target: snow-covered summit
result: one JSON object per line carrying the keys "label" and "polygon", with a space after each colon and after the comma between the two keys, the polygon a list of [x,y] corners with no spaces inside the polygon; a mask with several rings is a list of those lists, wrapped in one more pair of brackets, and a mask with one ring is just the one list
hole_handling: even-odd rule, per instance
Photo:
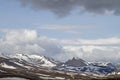
{"label": "snow-covered summit", "polygon": [[10,56],[13,58],[16,58],[20,60],[24,60],[25,61],[33,64],[34,65],[46,67],[53,67],[57,65],[47,59],[46,57],[38,55],[30,54],[17,54],[15,55]]}

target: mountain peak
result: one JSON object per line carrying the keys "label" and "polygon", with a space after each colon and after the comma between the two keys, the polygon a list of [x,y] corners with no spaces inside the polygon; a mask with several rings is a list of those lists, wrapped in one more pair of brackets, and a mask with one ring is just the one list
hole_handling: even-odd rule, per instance
{"label": "mountain peak", "polygon": [[65,61],[65,65],[75,67],[80,67],[88,65],[87,64],[87,62],[82,59],[81,59],[77,57],[73,57],[72,59],[67,61],[66,63]]}
{"label": "mountain peak", "polygon": [[78,57],[74,57],[71,59],[76,60],[81,59]]}
{"label": "mountain peak", "polygon": [[74,57],[70,60],[76,60],[85,62],[87,62],[82,59],[78,57]]}
{"label": "mountain peak", "polygon": [[44,56],[32,54],[28,54],[18,53],[19,54],[11,55],[11,58],[14,58],[19,59],[19,60],[28,62],[37,66],[49,67],[53,67],[57,65]]}

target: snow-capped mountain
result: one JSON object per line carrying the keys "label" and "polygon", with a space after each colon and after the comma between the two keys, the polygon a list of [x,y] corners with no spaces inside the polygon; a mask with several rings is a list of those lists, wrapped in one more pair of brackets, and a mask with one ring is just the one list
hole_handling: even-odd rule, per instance
{"label": "snow-capped mountain", "polygon": [[18,68],[28,69],[41,67],[50,68],[51,68],[57,65],[58,63],[58,62],[51,58],[43,57],[45,56],[36,55],[22,54],[18,54],[6,56],[3,54],[1,54],[0,57],[0,65],[1,67],[10,68],[15,68],[13,69]]}
{"label": "snow-capped mountain", "polygon": [[22,62],[21,60],[21,62],[17,59],[13,59],[9,58],[8,60],[8,58],[0,57],[0,67],[6,68],[15,69],[19,68],[20,70],[20,68],[23,69],[30,69],[32,67],[29,65],[28,64],[27,62]]}
{"label": "snow-capped mountain", "polygon": [[[118,70],[118,72],[114,71],[116,70],[116,67],[111,63],[103,63],[105,62],[99,63],[101,62],[93,63],[89,63],[83,60],[78,58],[74,58],[65,62],[66,63],[61,63],[58,65],[59,62],[58,62],[51,58],[49,58],[42,56],[37,55],[19,54],[14,55],[7,57],[9,56],[4,56],[3,53],[0,57],[0,74],[3,74],[1,75],[9,77],[12,76],[19,76],[27,79],[34,80],[44,80],[52,78],[51,80],[53,79],[56,80],[61,80],[61,79],[65,80],[70,79],[77,80],[81,79],[82,80],[91,80],[95,78],[105,77],[113,75],[111,76],[113,76],[117,74],[119,77],[120,73]],[[118,80],[120,79],[115,79]]]}
{"label": "snow-capped mountain", "polygon": [[[19,61],[24,61],[30,63],[39,67],[39,66],[48,67],[53,67],[57,65],[53,62],[55,62],[53,58],[50,62],[49,58],[45,57],[46,56],[35,55],[21,54],[17,54],[9,57],[14,58],[21,60]],[[53,61],[52,62],[52,60],[53,60]]]}
{"label": "snow-capped mountain", "polygon": [[87,66],[88,63],[85,61],[79,58],[75,57],[72,58],[72,59],[65,62],[64,64],[68,66],[77,67]]}
{"label": "snow-capped mountain", "polygon": [[104,62],[93,63],[89,63],[79,58],[74,58],[72,59],[67,61],[60,66],[57,66],[56,69],[66,71],[82,72],[89,72],[99,74],[107,74],[112,72],[116,70],[116,68],[112,63]]}
{"label": "snow-capped mountain", "polygon": [[10,57],[3,55],[5,54],[1,54],[0,59],[0,67],[15,69],[19,68],[23,69],[27,69],[31,70],[29,69],[44,68],[49,68],[62,71],[66,71],[81,72],[88,72],[98,74],[107,74],[112,72],[116,70],[117,69],[116,66],[115,67],[112,63],[108,62],[87,62],[79,58],[75,58],[75,57],[63,63],[56,61],[54,59],[43,56],[37,55],[30,54],[32,55],[26,54],[17,54],[9,56]]}

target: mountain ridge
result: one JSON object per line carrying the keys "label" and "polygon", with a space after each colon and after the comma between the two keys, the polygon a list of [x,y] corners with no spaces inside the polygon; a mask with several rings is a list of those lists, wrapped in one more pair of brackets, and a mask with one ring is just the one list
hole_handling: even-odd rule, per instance
{"label": "mountain ridge", "polygon": [[25,54],[20,54],[8,56],[5,55],[4,57],[3,53],[0,57],[0,69],[6,70],[5,71],[10,69],[11,70],[18,70],[16,71],[21,70],[29,71],[40,73],[38,72],[49,73],[47,72],[51,73],[55,73],[58,72],[59,74],[63,73],[61,74],[66,74],[67,71],[68,74],[71,73],[75,75],[79,73],[79,74],[83,76],[84,75],[93,75],[94,77],[98,77],[99,75],[99,77],[104,75],[104,76],[108,74],[113,74],[117,69],[115,65],[109,62],[95,62],[97,63],[93,62],[89,63],[82,59],[77,57],[77,58],[74,57],[65,62],[60,62],[48,57],[43,56],[39,55],[35,55],[31,54],[33,55]]}

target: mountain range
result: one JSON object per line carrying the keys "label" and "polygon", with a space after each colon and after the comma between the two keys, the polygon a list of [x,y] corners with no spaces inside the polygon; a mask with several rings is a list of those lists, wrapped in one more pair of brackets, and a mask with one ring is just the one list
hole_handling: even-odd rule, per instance
{"label": "mountain range", "polygon": [[[19,71],[21,71],[18,73],[23,73],[22,71],[28,72],[26,71],[33,73],[33,72],[38,74],[39,73],[40,75],[42,71],[42,78],[43,76],[43,72],[44,74],[44,78],[46,74],[50,76],[52,76],[48,73],[60,74],[59,75],[68,73],[77,74],[75,73],[79,74],[78,73],[83,76],[90,75],[95,76],[93,77],[98,77],[102,76],[102,77],[106,75],[111,75],[116,74],[116,70],[118,74],[119,73],[119,69],[118,65],[114,64],[110,62],[87,62],[82,59],[74,57],[71,59],[65,62],[63,62],[57,61],[51,58],[39,55],[27,54],[21,54],[9,55],[9,56],[2,54],[0,54],[0,74],[10,73],[7,71],[12,70],[16,71],[14,72]],[[25,76],[25,73],[24,74]]]}

